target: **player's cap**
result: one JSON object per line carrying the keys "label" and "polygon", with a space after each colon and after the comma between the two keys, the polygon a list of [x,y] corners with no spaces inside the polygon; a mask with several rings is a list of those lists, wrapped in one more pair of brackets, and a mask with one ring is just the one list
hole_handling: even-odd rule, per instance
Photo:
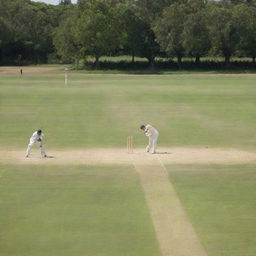
{"label": "player's cap", "polygon": [[37,130],[37,133],[40,134],[42,133],[42,130],[38,129],[40,130]]}
{"label": "player's cap", "polygon": [[145,125],[141,125],[140,128],[141,129],[145,129]]}

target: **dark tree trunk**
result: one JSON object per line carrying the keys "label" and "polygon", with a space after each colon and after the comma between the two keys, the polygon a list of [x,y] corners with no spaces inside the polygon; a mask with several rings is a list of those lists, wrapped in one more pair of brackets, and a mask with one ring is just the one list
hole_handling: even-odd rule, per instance
{"label": "dark tree trunk", "polygon": [[225,58],[225,63],[226,67],[229,67],[230,63],[230,55],[226,55]]}
{"label": "dark tree trunk", "polygon": [[148,59],[150,68],[153,69],[155,68],[155,57],[151,56],[146,58]]}
{"label": "dark tree trunk", "polygon": [[99,59],[100,57],[99,56],[95,56],[95,61],[94,65],[97,70],[99,67]]}
{"label": "dark tree trunk", "polygon": [[178,55],[177,57],[178,61],[178,68],[181,69],[182,67],[182,56]]}
{"label": "dark tree trunk", "polygon": [[135,55],[133,50],[132,52],[132,64],[134,64],[135,60]]}
{"label": "dark tree trunk", "polygon": [[79,62],[79,61],[76,57],[75,62],[76,70],[78,70]]}
{"label": "dark tree trunk", "polygon": [[155,61],[154,56],[151,60],[150,64],[150,68],[153,69],[155,68]]}
{"label": "dark tree trunk", "polygon": [[252,58],[252,63],[255,64],[255,59],[256,57],[254,55]]}
{"label": "dark tree trunk", "polygon": [[200,56],[196,56],[195,63],[198,64],[200,63]]}

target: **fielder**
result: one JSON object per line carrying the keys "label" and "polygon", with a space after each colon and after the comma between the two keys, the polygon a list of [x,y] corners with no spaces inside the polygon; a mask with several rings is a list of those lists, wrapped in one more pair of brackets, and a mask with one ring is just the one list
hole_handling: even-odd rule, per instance
{"label": "fielder", "polygon": [[28,145],[26,153],[26,157],[29,157],[32,147],[37,141],[39,144],[40,149],[42,157],[47,157],[47,156],[44,149],[42,142],[43,136],[43,134],[41,130],[38,130],[34,132],[31,137]]}
{"label": "fielder", "polygon": [[140,129],[144,131],[144,133],[148,138],[149,136],[149,142],[146,148],[146,151],[149,152],[151,151],[152,154],[155,154],[156,152],[157,141],[159,134],[159,132],[155,128],[148,124],[149,125],[142,125],[141,124]]}

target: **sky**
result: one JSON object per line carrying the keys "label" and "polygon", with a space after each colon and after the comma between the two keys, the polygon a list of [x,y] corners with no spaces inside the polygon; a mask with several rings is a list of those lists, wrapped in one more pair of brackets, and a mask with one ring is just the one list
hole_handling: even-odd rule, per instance
{"label": "sky", "polygon": [[[31,1],[38,2],[43,2],[48,4],[52,4],[56,5],[59,4],[59,0],[33,0]],[[78,1],[76,0],[72,0],[72,3],[76,3]]]}

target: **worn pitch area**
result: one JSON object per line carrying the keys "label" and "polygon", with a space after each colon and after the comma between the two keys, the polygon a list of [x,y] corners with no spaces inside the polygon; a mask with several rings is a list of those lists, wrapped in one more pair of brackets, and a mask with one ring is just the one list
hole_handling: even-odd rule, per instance
{"label": "worn pitch area", "polygon": [[0,162],[4,163],[25,164],[35,164],[64,165],[68,164],[79,165],[122,164],[131,164],[132,156],[138,156],[137,161],[142,164],[151,165],[151,159],[160,159],[165,164],[239,164],[256,162],[256,153],[252,151],[248,151],[231,148],[205,148],[201,147],[193,148],[194,147],[187,148],[183,147],[169,148],[159,148],[157,154],[152,155],[147,153],[146,154],[144,149],[135,149],[132,154],[127,154],[126,148],[105,148],[83,149],[63,149],[59,150],[55,149],[47,150],[47,154],[51,157],[47,158],[41,158],[39,151],[36,147],[33,148],[31,156],[29,158],[25,158],[25,150],[10,150],[0,149]]}

